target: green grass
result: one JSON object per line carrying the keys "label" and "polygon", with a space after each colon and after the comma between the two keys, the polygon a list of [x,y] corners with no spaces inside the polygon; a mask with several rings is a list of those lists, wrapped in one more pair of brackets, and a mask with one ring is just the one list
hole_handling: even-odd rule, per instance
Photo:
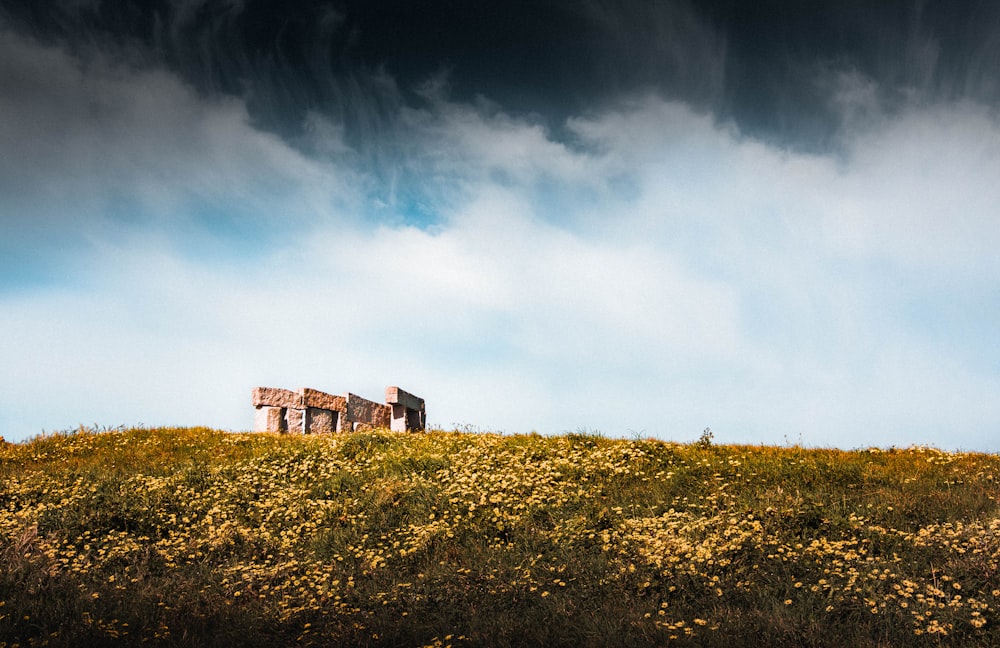
{"label": "green grass", "polygon": [[329,436],[232,434],[203,429],[139,429],[54,435],[21,444],[0,444],[0,647],[39,645],[336,645],[657,646],[661,645],[874,646],[1000,645],[1000,456],[948,453],[926,448],[857,451],[712,445],[710,437],[689,446],[650,440],[613,440],[586,433],[552,437],[456,433],[397,434],[381,431]]}

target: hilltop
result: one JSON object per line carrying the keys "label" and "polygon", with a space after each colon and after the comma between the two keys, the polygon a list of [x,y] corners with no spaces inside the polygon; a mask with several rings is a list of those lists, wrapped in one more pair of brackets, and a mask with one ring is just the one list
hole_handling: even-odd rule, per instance
{"label": "hilltop", "polygon": [[843,646],[1000,645],[1000,456],[922,448],[847,451],[816,449],[680,444],[651,440],[615,440],[587,434],[510,436],[436,431],[420,434],[375,431],[338,435],[231,434],[204,429],[137,429],[57,435],[0,447],[0,646],[139,644],[190,646],[268,645],[475,646],[556,645]]}

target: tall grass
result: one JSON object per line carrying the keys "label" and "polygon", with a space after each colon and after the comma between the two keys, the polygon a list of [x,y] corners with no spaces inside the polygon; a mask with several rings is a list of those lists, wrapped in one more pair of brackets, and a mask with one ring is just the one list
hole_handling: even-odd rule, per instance
{"label": "tall grass", "polygon": [[690,446],[649,440],[612,440],[584,433],[553,437],[450,433],[398,434],[381,431],[329,436],[231,434],[202,429],[141,429],[57,435],[0,447],[0,646],[199,645],[550,645],[849,646],[1000,645],[1000,457],[929,449],[843,451],[712,445],[710,437]]}

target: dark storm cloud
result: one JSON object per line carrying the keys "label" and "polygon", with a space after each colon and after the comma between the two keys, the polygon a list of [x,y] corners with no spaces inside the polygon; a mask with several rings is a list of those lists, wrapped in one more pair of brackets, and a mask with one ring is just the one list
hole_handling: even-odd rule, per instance
{"label": "dark storm cloud", "polygon": [[[344,166],[316,165],[273,135],[250,126],[243,101],[222,95],[206,99],[162,67],[127,65],[104,50],[82,57],[0,27],[0,227],[0,291],[21,290],[43,284],[73,282],[88,256],[106,242],[153,230],[168,245],[185,248],[191,256],[260,250],[270,241],[265,234],[276,227],[299,228],[333,209],[355,215],[361,210],[343,207],[344,187],[360,185],[353,170]],[[312,128],[312,139],[327,150],[342,149],[336,129]]]}
{"label": "dark storm cloud", "polygon": [[1000,122],[997,118],[997,5],[977,2],[872,3],[549,0],[535,3],[158,0],[0,1],[0,359],[0,426],[20,434],[83,421],[177,423],[179,402],[187,423],[243,428],[247,382],[379,389],[389,370],[401,384],[424,385],[444,417],[514,430],[633,429],[678,438],[719,422],[746,442],[774,441],[805,431],[809,442],[849,444],[934,442],[994,449],[1000,416],[1000,349],[992,332],[999,317]]}
{"label": "dark storm cloud", "polygon": [[[64,246],[67,195],[80,221],[118,219],[93,192],[96,163],[109,170],[110,195],[130,194],[136,168],[156,169],[166,158],[207,160],[196,142],[209,140],[188,123],[200,99],[216,105],[236,98],[254,129],[275,134],[310,157],[329,160],[366,178],[373,219],[426,225],[437,223],[442,204],[427,176],[427,123],[450,123],[440,102],[473,105],[538,124],[551,139],[576,147],[583,144],[568,125],[576,118],[618,109],[623,101],[649,93],[683,103],[748,135],[797,150],[824,151],[840,147],[853,122],[911,105],[966,99],[995,106],[1000,98],[1000,3],[974,0],[870,3],[796,2],[545,0],[496,2],[367,0],[346,2],[237,0],[64,0],[45,2],[0,0],[0,37],[4,161],[0,161],[0,181],[7,224],[4,267],[18,267],[31,276],[30,248]],[[199,189],[197,211],[214,224],[219,207]],[[152,142],[168,142],[168,150],[151,152]],[[129,212],[127,200],[116,211]],[[177,78],[177,88],[163,74]]]}
{"label": "dark storm cloud", "polygon": [[140,64],[167,65],[202,92],[241,95],[258,124],[291,139],[302,138],[309,113],[320,113],[345,127],[346,141],[358,151],[372,151],[397,135],[396,116],[401,105],[420,105],[419,87],[445,71],[452,100],[468,101],[481,94],[514,114],[534,115],[557,133],[567,116],[599,110],[624,95],[650,90],[734,122],[744,132],[798,148],[821,149],[836,137],[844,118],[840,97],[846,78],[871,83],[879,106],[890,110],[906,101],[970,99],[993,105],[1000,96],[1000,5],[989,0],[861,2],[735,2],[728,0],[693,2],[526,0],[486,3],[456,1],[412,2],[381,0],[346,2],[236,0],[66,1],[60,3],[4,2],[3,13],[16,28],[50,40],[70,43],[79,52],[110,48]]}
{"label": "dark storm cloud", "polygon": [[871,81],[879,108],[892,111],[907,103],[968,99],[994,105],[1000,98],[1000,6],[996,2],[973,0],[954,2],[788,2],[732,3],[728,11],[717,13],[728,43],[725,102],[719,113],[731,116],[744,132],[760,134],[802,146],[818,147],[836,135],[844,116],[837,98],[845,77]]}

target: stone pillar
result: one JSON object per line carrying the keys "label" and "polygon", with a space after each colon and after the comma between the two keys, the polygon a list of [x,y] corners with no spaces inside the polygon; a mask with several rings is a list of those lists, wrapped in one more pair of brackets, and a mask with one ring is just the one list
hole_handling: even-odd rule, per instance
{"label": "stone pillar", "polygon": [[252,403],[256,409],[254,430],[279,433],[291,430],[295,431],[294,427],[289,428],[289,421],[294,419],[294,415],[289,413],[301,407],[301,395],[288,390],[263,387],[256,387],[252,393]]}
{"label": "stone pillar", "polygon": [[285,408],[270,406],[258,406],[255,411],[254,424],[253,432],[287,432],[286,422],[285,418],[286,412]]}
{"label": "stone pillar", "polygon": [[290,433],[302,434],[306,432],[305,425],[305,410],[296,408],[288,408],[286,411],[286,430]]}
{"label": "stone pillar", "polygon": [[386,403],[391,407],[391,420],[390,429],[394,431],[423,431],[426,427],[426,414],[424,400],[394,386],[386,387],[385,397]]}
{"label": "stone pillar", "polygon": [[304,428],[307,433],[331,433],[336,430],[339,422],[338,412],[319,408],[310,407],[305,410],[305,415]]}

